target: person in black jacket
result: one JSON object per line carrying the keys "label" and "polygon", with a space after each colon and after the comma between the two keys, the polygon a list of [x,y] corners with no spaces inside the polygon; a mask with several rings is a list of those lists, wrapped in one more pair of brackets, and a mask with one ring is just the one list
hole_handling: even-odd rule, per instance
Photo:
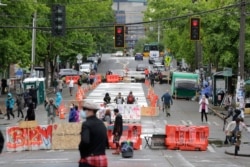
{"label": "person in black jacket", "polygon": [[83,109],[86,114],[87,119],[86,120],[82,125],[82,129],[80,134],[81,136],[81,140],[79,145],[79,149],[81,158],[79,162],[79,167],[107,167],[108,165],[107,158],[105,154],[105,150],[107,141],[107,130],[104,124],[101,120],[96,117],[96,113],[99,109],[98,104],[97,104],[90,102],[84,102]]}
{"label": "person in black jacket", "polygon": [[118,154],[119,156],[120,152],[120,146],[119,141],[122,135],[123,131],[123,122],[122,115],[120,114],[118,109],[114,109],[114,113],[116,117],[115,116],[115,121],[113,131],[113,141],[116,145],[116,150],[111,154]]}
{"label": "person in black jacket", "polygon": [[0,153],[1,155],[4,145],[4,137],[1,131],[0,132]]}
{"label": "person in black jacket", "polygon": [[110,104],[111,98],[109,94],[110,93],[106,93],[104,99],[103,99],[105,103],[106,101],[106,104]]}
{"label": "person in black jacket", "polygon": [[35,105],[34,103],[30,103],[28,108],[26,118],[25,116],[25,121],[31,121],[35,120],[35,107],[34,109]]}
{"label": "person in black jacket", "polygon": [[34,108],[38,107],[37,106],[37,94],[38,88],[35,89],[32,85],[31,88],[29,91],[30,96],[32,97],[32,101],[35,105]]}

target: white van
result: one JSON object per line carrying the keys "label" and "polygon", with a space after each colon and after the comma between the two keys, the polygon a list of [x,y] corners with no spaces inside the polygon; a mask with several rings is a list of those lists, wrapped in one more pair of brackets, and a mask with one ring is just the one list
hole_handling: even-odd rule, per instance
{"label": "white van", "polygon": [[83,63],[85,64],[81,64],[79,67],[79,70],[80,72],[89,74],[91,72],[92,68],[92,63]]}

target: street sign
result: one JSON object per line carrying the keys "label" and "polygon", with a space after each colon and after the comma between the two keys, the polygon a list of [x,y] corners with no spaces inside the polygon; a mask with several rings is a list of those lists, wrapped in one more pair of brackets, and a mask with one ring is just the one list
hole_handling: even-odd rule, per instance
{"label": "street sign", "polygon": [[82,54],[79,53],[76,57],[79,61],[80,60],[83,58]]}
{"label": "street sign", "polygon": [[80,64],[82,63],[82,60],[77,60],[77,63]]}

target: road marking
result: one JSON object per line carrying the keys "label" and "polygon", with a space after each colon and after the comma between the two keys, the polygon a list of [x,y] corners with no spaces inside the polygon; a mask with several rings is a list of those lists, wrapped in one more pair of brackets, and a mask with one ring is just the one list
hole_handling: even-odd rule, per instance
{"label": "road marking", "polygon": [[207,124],[210,125],[212,124],[208,121]]}
{"label": "road marking", "polygon": [[151,161],[151,159],[119,159],[122,161]]}
{"label": "road marking", "polygon": [[184,125],[189,125],[183,120],[181,120],[181,123]]}
{"label": "road marking", "polygon": [[217,122],[213,122],[214,125],[219,126],[220,126]]}
{"label": "road marking", "polygon": [[212,146],[210,145],[209,144],[207,148],[208,150],[209,151],[213,153],[215,153],[216,152]]}
{"label": "road marking", "polygon": [[190,120],[187,121],[189,125],[193,125],[192,121]]}
{"label": "road marking", "polygon": [[17,162],[24,162],[29,161],[27,162],[34,161],[67,161],[70,159],[66,158],[59,158],[57,159],[24,159],[14,160]]}
{"label": "road marking", "polygon": [[177,153],[178,161],[179,159],[182,163],[178,165],[182,166],[182,165],[186,167],[196,167],[192,164],[185,158],[179,153]]}
{"label": "road marking", "polygon": [[164,120],[165,125],[167,125],[167,120]]}

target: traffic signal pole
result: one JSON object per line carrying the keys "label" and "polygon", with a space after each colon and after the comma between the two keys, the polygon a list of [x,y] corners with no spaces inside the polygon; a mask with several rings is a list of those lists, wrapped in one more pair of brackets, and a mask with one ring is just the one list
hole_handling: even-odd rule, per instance
{"label": "traffic signal pole", "polygon": [[244,79],[244,62],[245,46],[245,34],[246,18],[246,1],[244,0],[240,0],[240,26],[239,43],[239,47],[238,64],[238,76],[241,78],[239,79]]}

